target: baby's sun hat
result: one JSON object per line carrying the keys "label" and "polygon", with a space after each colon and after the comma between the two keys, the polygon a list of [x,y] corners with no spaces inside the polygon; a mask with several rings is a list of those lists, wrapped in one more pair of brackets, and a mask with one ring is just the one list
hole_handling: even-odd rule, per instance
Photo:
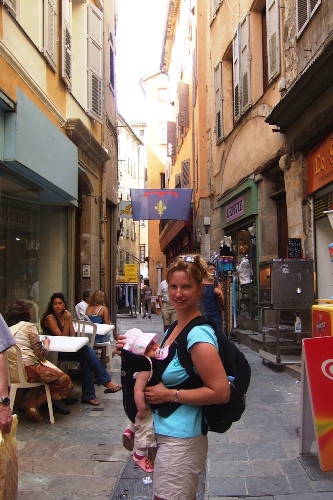
{"label": "baby's sun hat", "polygon": [[158,335],[154,333],[146,333],[137,328],[132,328],[125,333],[126,337],[126,342],[123,348],[135,354],[144,355],[148,345],[153,341],[157,341]]}

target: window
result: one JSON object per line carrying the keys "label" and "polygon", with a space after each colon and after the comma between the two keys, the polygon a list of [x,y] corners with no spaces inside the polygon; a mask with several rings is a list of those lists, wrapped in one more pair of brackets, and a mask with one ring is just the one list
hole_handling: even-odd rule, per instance
{"label": "window", "polygon": [[181,166],[181,188],[190,188],[190,159],[186,159],[188,160],[182,161]]}
{"label": "window", "polygon": [[166,185],[165,184],[165,173],[160,173],[160,187],[161,189],[165,189]]}
{"label": "window", "polygon": [[222,0],[211,0],[212,4],[212,19],[214,19],[219,8],[222,2]]}
{"label": "window", "polygon": [[68,0],[62,0],[62,15],[61,19],[62,23],[61,39],[62,45],[62,77],[67,87],[71,89],[72,81],[72,46],[71,23],[71,13],[72,15],[71,5]]}
{"label": "window", "polygon": [[16,0],[3,0],[4,5],[6,5],[14,16],[15,17],[17,16],[18,6],[18,1]]}
{"label": "window", "polygon": [[280,41],[279,18],[279,0],[269,0],[267,3],[267,41],[268,63],[268,82],[270,83],[280,72]]}
{"label": "window", "polygon": [[174,122],[167,122],[167,156],[171,158],[172,158],[173,164],[176,154],[176,123]]}
{"label": "window", "polygon": [[56,67],[56,18],[55,5],[54,0],[44,0],[44,55],[46,59],[52,68],[55,69]]}
{"label": "window", "polygon": [[189,95],[189,85],[185,83],[180,81],[179,83],[178,81],[178,96],[179,108],[178,123],[180,127],[189,128],[189,107],[188,103]]}
{"label": "window", "polygon": [[234,94],[234,119],[237,121],[241,116],[251,105],[251,89],[250,84],[251,80],[250,63],[249,17],[248,13],[239,24],[236,29],[233,39],[233,84]]}
{"label": "window", "polygon": [[102,85],[103,63],[102,55],[103,39],[103,20],[101,11],[89,3],[88,7],[88,24],[87,29],[88,51],[87,63],[88,65],[88,109],[87,111],[90,116],[100,122],[102,118]]}
{"label": "window", "polygon": [[297,20],[297,36],[300,36],[306,26],[309,22],[312,17],[321,4],[321,0],[297,0],[297,16],[296,14]]}
{"label": "window", "polygon": [[144,137],[145,133],[144,129],[140,129],[139,133],[140,137]]}
{"label": "window", "polygon": [[109,31],[109,62],[110,66],[109,71],[109,84],[111,88],[111,89],[115,89],[115,58],[113,44],[113,39],[111,31]]}
{"label": "window", "polygon": [[146,250],[146,245],[144,244],[140,244],[140,261],[142,264],[145,260]]}
{"label": "window", "polygon": [[220,61],[214,70],[215,101],[215,125],[216,143],[219,143],[223,137],[223,126],[222,103],[222,64]]}

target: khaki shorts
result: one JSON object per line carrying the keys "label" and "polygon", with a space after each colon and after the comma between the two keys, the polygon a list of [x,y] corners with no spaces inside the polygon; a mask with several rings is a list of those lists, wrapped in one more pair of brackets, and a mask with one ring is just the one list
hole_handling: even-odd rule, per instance
{"label": "khaki shorts", "polygon": [[155,496],[164,500],[192,500],[195,496],[197,491],[200,473],[204,470],[207,455],[208,445],[207,435],[202,435],[192,438],[175,438],[157,434],[157,453],[154,464],[153,483],[153,492]]}
{"label": "khaki shorts", "polygon": [[177,313],[173,305],[172,305],[168,303],[162,303],[162,310],[161,310],[163,321],[164,326],[170,326],[177,318]]}

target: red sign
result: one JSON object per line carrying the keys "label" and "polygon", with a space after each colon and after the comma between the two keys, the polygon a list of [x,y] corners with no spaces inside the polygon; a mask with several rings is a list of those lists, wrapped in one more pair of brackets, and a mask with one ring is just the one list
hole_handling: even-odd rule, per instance
{"label": "red sign", "polygon": [[310,151],[307,156],[308,170],[308,194],[310,194],[333,181],[333,131],[318,145]]}
{"label": "red sign", "polygon": [[308,338],[303,340],[303,349],[305,368],[303,375],[306,377],[311,403],[313,423],[317,442],[320,466],[323,471],[333,470],[333,337],[323,337],[319,338]]}

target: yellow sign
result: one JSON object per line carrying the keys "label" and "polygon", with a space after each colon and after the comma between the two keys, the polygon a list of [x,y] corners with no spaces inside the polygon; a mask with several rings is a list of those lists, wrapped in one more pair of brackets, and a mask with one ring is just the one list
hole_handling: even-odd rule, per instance
{"label": "yellow sign", "polygon": [[136,264],[124,264],[125,278],[125,282],[133,283],[137,283],[138,281],[138,265]]}

